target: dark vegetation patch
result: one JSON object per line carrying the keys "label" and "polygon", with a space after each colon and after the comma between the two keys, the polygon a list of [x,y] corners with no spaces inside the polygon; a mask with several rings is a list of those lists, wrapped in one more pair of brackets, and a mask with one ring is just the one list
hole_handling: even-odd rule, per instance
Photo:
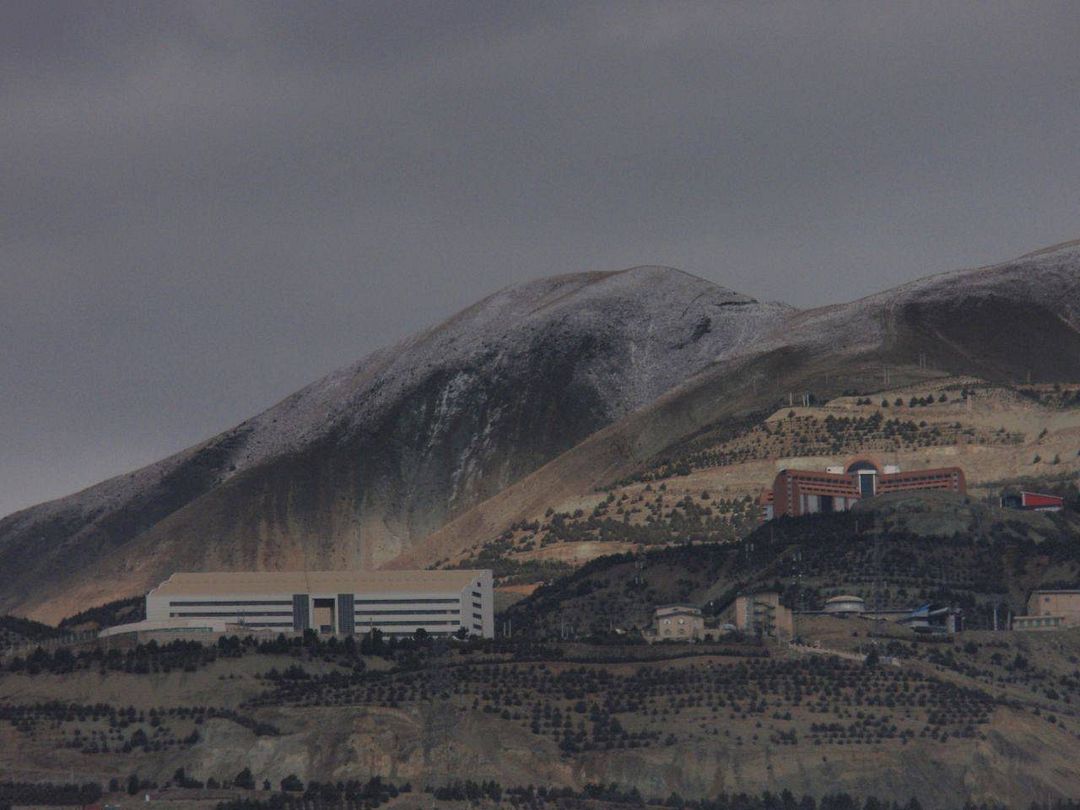
{"label": "dark vegetation patch", "polygon": [[8,810],[14,806],[77,806],[84,807],[96,803],[103,795],[101,785],[91,782],[82,784],[66,783],[55,784],[0,781],[0,810]]}
{"label": "dark vegetation patch", "polygon": [[58,749],[71,749],[86,754],[169,752],[191,747],[200,739],[198,728],[209,719],[225,719],[247,728],[259,736],[277,736],[278,730],[271,725],[237,713],[233,710],[201,706],[140,709],[133,706],[118,707],[103,703],[85,705],[55,701],[31,704],[0,704],[0,722],[7,722],[24,738],[48,743]]}
{"label": "dark vegetation patch", "polygon": [[105,604],[88,609],[60,621],[59,626],[61,630],[80,629],[88,626],[97,629],[102,629],[128,623],[138,622],[145,619],[145,596],[138,596],[113,601]]}
{"label": "dark vegetation patch", "polygon": [[[966,689],[903,669],[872,667],[824,656],[804,660],[757,658],[692,663],[682,666],[644,665],[631,672],[614,671],[607,665],[575,665],[511,661],[447,667],[423,667],[415,671],[334,673],[319,677],[278,681],[273,689],[254,701],[252,706],[375,706],[394,709],[451,702],[514,725],[553,742],[563,754],[660,747],[725,735],[736,747],[764,737],[776,745],[849,745],[975,737],[992,716],[995,701],[980,690]],[[753,726],[752,740],[739,732]]]}
{"label": "dark vegetation patch", "polygon": [[61,635],[60,631],[55,627],[21,617],[2,615],[0,619],[0,651],[10,647],[24,644],[29,642],[44,641]]}
{"label": "dark vegetation patch", "polygon": [[768,587],[781,591],[784,603],[798,610],[820,610],[828,597],[843,592],[865,597],[868,606],[889,609],[912,608],[929,601],[962,607],[967,627],[974,629],[992,627],[994,605],[1022,614],[1027,593],[1039,585],[1080,581],[1080,544],[1073,514],[1039,515],[1038,532],[1034,532],[1027,517],[966,503],[961,497],[948,502],[956,509],[936,525],[953,527],[947,534],[935,534],[935,510],[944,515],[944,505],[907,496],[903,504],[885,498],[872,510],[779,519],[758,528],[741,541],[726,544],[692,543],[595,559],[572,574],[545,585],[507,610],[503,618],[512,622],[514,632],[539,639],[573,637],[598,639],[616,629],[631,631],[647,626],[657,606],[687,601],[702,606],[707,615],[720,615],[741,590]]}
{"label": "dark vegetation patch", "polygon": [[1016,390],[1020,395],[1044,407],[1061,410],[1076,408],[1080,407],[1080,387],[1068,386],[1062,386],[1059,382],[1048,386],[1030,387],[1020,387]]}
{"label": "dark vegetation patch", "polygon": [[[793,411],[787,418],[767,422],[763,421],[709,433],[679,448],[677,453],[667,455],[638,475],[622,483],[657,480],[679,475],[688,475],[695,470],[784,457],[850,455],[860,453],[886,453],[930,447],[952,446],[961,442],[989,445],[1011,445],[1023,443],[1023,435],[1000,428],[995,431],[979,429],[954,421],[929,421],[922,417],[889,417],[888,411],[900,407],[926,409],[932,420],[935,406],[948,404],[950,400],[947,392],[903,399],[885,397],[880,400],[880,409],[869,415],[795,415]],[[966,390],[959,396],[966,398]]]}

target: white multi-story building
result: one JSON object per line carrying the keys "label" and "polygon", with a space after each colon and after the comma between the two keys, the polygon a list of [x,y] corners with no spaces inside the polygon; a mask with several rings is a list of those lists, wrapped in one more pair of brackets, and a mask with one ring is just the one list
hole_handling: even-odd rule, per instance
{"label": "white multi-story building", "polygon": [[176,573],[146,595],[146,621],[107,630],[108,636],[126,632],[241,632],[246,629],[297,633],[312,629],[319,633],[343,635],[364,634],[375,628],[390,635],[411,635],[421,628],[433,635],[452,635],[464,628],[469,635],[494,637],[494,602],[491,570],[421,570],[417,571],[234,572]]}

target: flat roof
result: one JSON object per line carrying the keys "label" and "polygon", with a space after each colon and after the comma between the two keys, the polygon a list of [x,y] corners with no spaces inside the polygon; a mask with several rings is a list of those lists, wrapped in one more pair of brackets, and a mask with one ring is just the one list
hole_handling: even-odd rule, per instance
{"label": "flat roof", "polygon": [[150,595],[161,596],[196,594],[258,594],[278,592],[299,593],[339,593],[460,591],[491,571],[474,569],[453,570],[379,571],[279,571],[253,572],[176,572],[151,591]]}
{"label": "flat roof", "polygon": [[697,607],[697,606],[684,603],[679,603],[675,604],[665,605],[658,606],[655,610],[655,612],[666,611],[692,611],[701,612],[701,608]]}

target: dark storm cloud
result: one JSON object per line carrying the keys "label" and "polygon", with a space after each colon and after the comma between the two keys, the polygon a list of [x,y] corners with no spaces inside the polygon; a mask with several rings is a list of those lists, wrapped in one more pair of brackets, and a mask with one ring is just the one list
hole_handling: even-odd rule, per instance
{"label": "dark storm cloud", "polygon": [[325,372],[446,315],[499,286],[546,274],[654,263],[672,264],[757,297],[809,305],[849,299],[937,270],[992,261],[1079,235],[1080,17],[1074,4],[732,3],[728,4],[376,3],[355,4],[25,3],[0,8],[0,514],[145,463],[227,427]]}

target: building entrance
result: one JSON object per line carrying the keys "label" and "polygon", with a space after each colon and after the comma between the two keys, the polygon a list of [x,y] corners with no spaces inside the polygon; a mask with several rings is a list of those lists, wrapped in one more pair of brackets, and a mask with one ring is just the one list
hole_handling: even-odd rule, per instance
{"label": "building entrance", "polygon": [[323,634],[333,634],[336,628],[335,613],[335,598],[317,598],[313,600],[313,624],[318,633]]}

